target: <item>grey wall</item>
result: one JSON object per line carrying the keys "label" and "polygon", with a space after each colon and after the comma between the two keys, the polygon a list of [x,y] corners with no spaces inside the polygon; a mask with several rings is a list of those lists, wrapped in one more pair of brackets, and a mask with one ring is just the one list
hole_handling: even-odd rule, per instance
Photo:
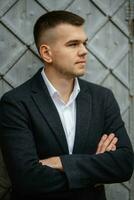
{"label": "grey wall", "polygon": [[[48,11],[56,9],[65,9],[76,13],[86,18],[86,29],[89,40],[88,47],[89,51],[87,73],[83,78],[88,80],[105,86],[112,89],[119,104],[122,116],[125,122],[128,132],[133,143],[134,139],[134,130],[133,126],[134,120],[134,68],[133,57],[134,59],[133,50],[133,32],[132,28],[134,24],[132,21],[134,9],[134,0],[0,0],[0,97],[7,91],[19,85],[28,79],[43,65],[40,60],[34,44],[32,32],[33,25],[38,17]],[[133,177],[130,182],[126,182],[121,184],[106,185],[107,194],[108,200],[134,200],[134,192],[132,189],[134,185]],[[0,199],[4,200],[8,199],[10,185],[6,178],[7,176],[1,160],[0,161],[1,166],[0,177]]]}

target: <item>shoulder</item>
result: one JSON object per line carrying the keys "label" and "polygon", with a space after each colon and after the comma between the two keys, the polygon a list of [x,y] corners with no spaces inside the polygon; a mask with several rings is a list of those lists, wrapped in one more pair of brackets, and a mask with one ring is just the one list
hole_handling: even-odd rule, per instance
{"label": "shoulder", "polygon": [[95,83],[93,83],[83,79],[79,79],[79,82],[81,90],[84,90],[92,95],[96,95],[100,97],[102,96],[109,95],[113,95],[113,94],[112,90],[106,87],[99,85]]}
{"label": "shoulder", "polygon": [[12,89],[4,94],[1,99],[1,101],[4,100],[8,100],[6,101],[10,100],[14,100],[17,101],[21,99],[25,99],[29,96],[31,89],[31,87],[32,79],[31,79],[27,81],[21,85],[13,89]]}
{"label": "shoulder", "polygon": [[114,94],[111,89],[105,87],[94,83],[92,83],[82,79],[79,79],[80,89],[81,87],[81,92],[84,93],[82,92],[86,93],[91,96],[92,100],[92,102],[96,105],[100,105],[111,109],[112,107],[113,109],[114,106],[115,110],[119,110],[119,106],[117,100],[116,101],[116,96],[114,96]]}
{"label": "shoulder", "polygon": [[35,74],[35,75],[25,82],[17,87],[7,92],[2,96],[1,100],[10,100],[8,99],[16,101],[23,100],[27,100],[28,97],[30,97],[32,91],[32,87],[34,83],[39,82],[38,79],[41,75],[41,70],[40,70],[36,73]]}

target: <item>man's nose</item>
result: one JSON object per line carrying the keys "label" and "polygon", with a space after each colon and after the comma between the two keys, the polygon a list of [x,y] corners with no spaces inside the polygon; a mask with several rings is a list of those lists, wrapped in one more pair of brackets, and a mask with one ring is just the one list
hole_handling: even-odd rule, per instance
{"label": "man's nose", "polygon": [[79,50],[79,54],[80,56],[83,55],[87,55],[88,51],[86,46],[83,44],[82,43]]}

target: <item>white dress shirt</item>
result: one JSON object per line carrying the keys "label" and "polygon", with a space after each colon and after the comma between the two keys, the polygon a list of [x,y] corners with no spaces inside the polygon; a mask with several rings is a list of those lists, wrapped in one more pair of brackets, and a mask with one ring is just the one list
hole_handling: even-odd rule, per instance
{"label": "white dress shirt", "polygon": [[54,87],[48,79],[43,69],[41,73],[41,74],[50,94],[51,97],[57,109],[63,126],[66,137],[67,142],[70,155],[71,154],[72,154],[74,143],[75,136],[76,122],[76,101],[75,101],[78,94],[80,90],[79,84],[77,78],[75,80],[74,88],[67,103],[66,103],[61,99],[60,94]]}

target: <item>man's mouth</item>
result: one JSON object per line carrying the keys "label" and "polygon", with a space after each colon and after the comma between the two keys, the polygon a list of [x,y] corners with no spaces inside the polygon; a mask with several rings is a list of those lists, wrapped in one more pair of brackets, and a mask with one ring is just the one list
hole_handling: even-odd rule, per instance
{"label": "man's mouth", "polygon": [[76,64],[82,63],[80,64],[86,64],[86,60],[80,60],[82,61],[77,61]]}

